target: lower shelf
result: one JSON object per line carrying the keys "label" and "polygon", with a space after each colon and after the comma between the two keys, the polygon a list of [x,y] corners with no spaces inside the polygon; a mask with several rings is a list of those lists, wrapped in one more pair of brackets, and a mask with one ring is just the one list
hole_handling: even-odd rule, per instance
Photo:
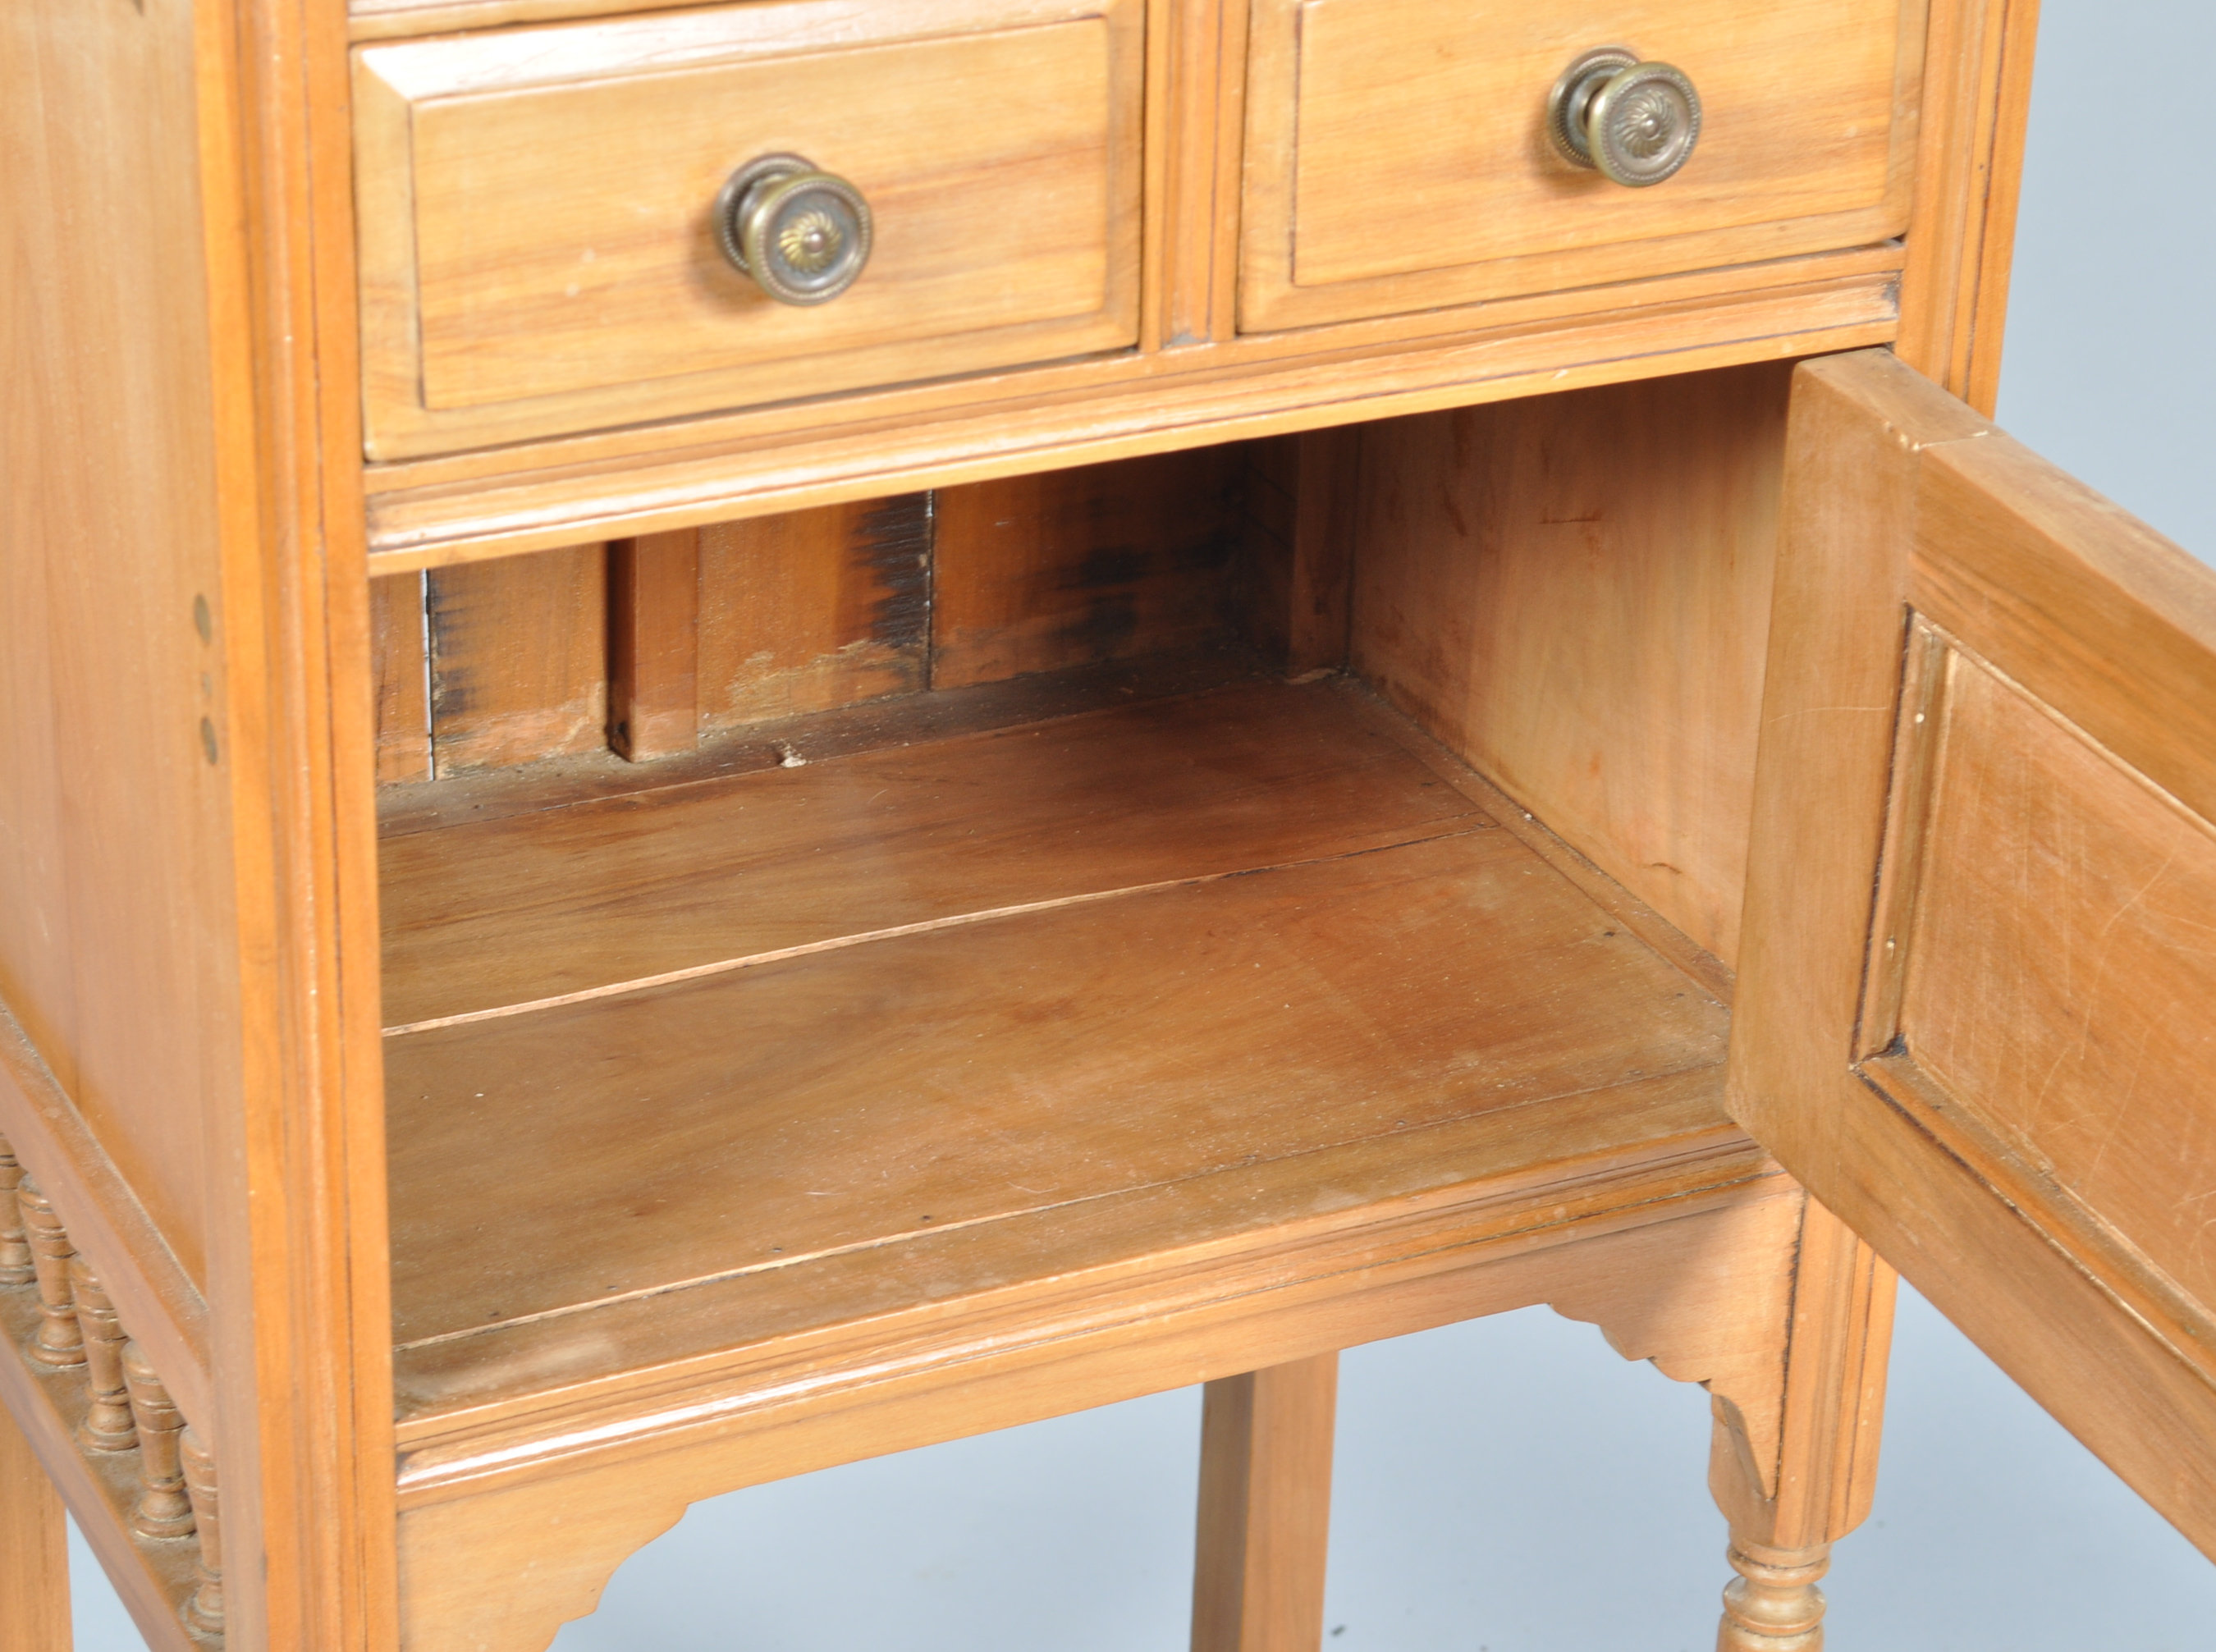
{"label": "lower shelf", "polygon": [[697,1403],[730,1406],[1024,1342],[1049,1343],[1747,1179],[1766,1168],[1720,1108],[1727,1014],[1691,949],[1393,713],[1345,684],[1246,684],[409,834],[388,844],[387,1071],[401,1442],[423,1477],[600,1429],[647,1428]]}

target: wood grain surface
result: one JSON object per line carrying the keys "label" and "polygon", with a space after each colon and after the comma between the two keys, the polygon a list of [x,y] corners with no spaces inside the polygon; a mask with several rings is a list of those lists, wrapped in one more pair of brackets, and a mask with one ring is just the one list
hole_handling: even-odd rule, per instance
{"label": "wood grain surface", "polygon": [[940,489],[934,497],[936,560],[932,597],[932,685],[945,688],[1145,654],[1187,650],[1224,641],[1232,632],[1228,606],[1245,458],[1234,445]]}
{"label": "wood grain surface", "polygon": [[[744,1367],[670,1369],[653,1398],[634,1387],[626,1412],[579,1407],[469,1436],[418,1434],[404,1463],[402,1541],[414,1644],[437,1652],[543,1645],[560,1623],[589,1612],[617,1563],[678,1519],[687,1502],[741,1486],[1195,1382],[1234,1376],[1254,1362],[1288,1363],[1359,1342],[1553,1299],[1564,1291],[1634,1310],[1656,1305],[1655,1279],[1674,1281],[1669,1299],[1683,1326],[1736,1322],[1746,1291],[1776,1269],[1774,1206],[1798,1208],[1798,1193],[1754,1160],[1697,1154],[1693,1135],[1672,1136],[1662,1115],[1619,1093],[1582,1117],[1574,1100],[1514,1139],[1572,1155],[1488,1205],[1486,1182],[1438,1188],[1417,1220],[1377,1219],[1407,1198],[1345,1212],[1335,1242],[1313,1216],[1234,1264],[1197,1268],[1192,1250],[1166,1256],[1150,1287],[1136,1287],[1126,1267],[1000,1291],[997,1315],[945,1299],[877,1315],[838,1341],[800,1336]],[[1603,1115],[1647,1170],[1613,1179],[1597,1198],[1586,1149]],[[749,1307],[726,1300],[718,1321],[725,1329]],[[1069,1283],[1090,1287],[1084,1310],[1070,1299]]]}
{"label": "wood grain surface", "polygon": [[1247,460],[1241,482],[1238,550],[1234,559],[1230,589],[1234,625],[1240,640],[1261,660],[1281,668],[1289,656],[1292,581],[1298,493],[1298,437],[1279,436],[1242,444]]}
{"label": "wood grain surface", "polygon": [[[77,1182],[65,1213],[75,1230],[121,1238],[100,1270],[120,1310],[153,1341],[199,1345],[179,1366],[212,1440],[238,1468],[227,1515],[234,1544],[255,1558],[231,1600],[232,1652],[309,1645],[357,1652],[392,1618],[390,1411],[384,1356],[354,1364],[358,1336],[385,1344],[380,1117],[375,1056],[372,701],[350,323],[326,330],[350,292],[345,191],[311,203],[308,183],[345,175],[342,19],[262,4],[81,7],[32,1],[0,15],[0,145],[8,158],[9,415],[0,424],[7,550],[0,568],[0,988],[31,1048],[0,1085],[9,1139],[44,1165],[78,1128],[96,1151],[61,1156]],[[188,1645],[171,1594],[136,1588],[115,1504],[40,1449],[153,1646]],[[190,1295],[207,1311],[190,1340],[149,1304]],[[128,221],[159,255],[119,258],[115,225]]]}
{"label": "wood grain surface", "polygon": [[912,494],[711,526],[701,533],[699,624],[700,724],[704,735],[920,689],[927,685],[934,531],[932,495]]}
{"label": "wood grain surface", "polygon": [[606,735],[610,747],[630,760],[642,761],[692,750],[699,730],[699,658],[701,633],[700,535],[695,531],[612,542],[606,551]]}
{"label": "wood grain surface", "polygon": [[430,733],[434,774],[445,776],[596,749],[606,742],[607,678],[607,578],[605,547],[597,544],[551,551],[540,556],[440,570],[430,577],[428,595]]}
{"label": "wood grain surface", "polygon": [[1360,533],[1358,511],[1364,426],[1305,433],[1292,439],[1295,470],[1287,606],[1287,672],[1295,677],[1316,670],[1343,671],[1349,664],[1354,567]]}
{"label": "wood grain surface", "polygon": [[2031,695],[2059,707],[2093,740],[2204,818],[2216,820],[2216,771],[2207,757],[2216,746],[2216,690],[2209,660],[2216,643],[2216,590],[2201,563],[2175,544],[2011,439],[1949,444],[1930,453],[1919,480],[1917,539],[1912,562],[1921,611],[1966,648],[1996,663]]}
{"label": "wood grain surface", "polygon": [[[387,908],[398,958],[545,961],[503,993],[456,970],[470,998],[424,996],[426,1007],[508,1002],[576,979],[574,961],[658,931],[654,954],[600,972],[670,962],[685,910],[709,914],[692,957],[729,962],[774,943],[818,947],[675,982],[424,1029],[388,1040],[399,1336],[467,1388],[467,1343],[508,1325],[560,1341],[679,1284],[810,1291],[811,1318],[839,1296],[811,1272],[848,1273],[872,1301],[901,1299],[895,1252],[957,1244],[977,1288],[1096,1208],[1117,1248],[1199,1236],[1167,1189],[1282,1164],[1286,1178],[1318,1174],[1320,1152],[1426,1186],[1444,1137],[1397,1169],[1393,1145],[1565,1097],[1711,1072],[1721,1056],[1721,1006],[1395,740],[1345,690],[1266,684],[678,790],[390,839]],[[667,880],[617,897],[560,865],[631,864],[651,845]],[[1220,1220],[1246,1228],[1257,1195],[1229,1195]],[[647,1115],[654,1127],[610,1138],[608,1119]],[[725,881],[703,877],[704,851],[727,855]],[[475,879],[489,894],[473,913],[455,897]]]}
{"label": "wood grain surface", "polygon": [[[10,157],[8,323],[11,412],[4,433],[6,555],[0,557],[0,995],[194,1280],[205,1284],[211,1237],[208,1127],[237,1091],[241,1035],[231,814],[236,740],[254,734],[231,722],[234,635],[226,602],[211,290],[202,247],[193,20],[178,8],[88,14],[34,0],[6,13],[0,143]],[[93,204],[139,200],[143,233],[184,254],[174,263],[112,257],[113,241],[91,229]]]}
{"label": "wood grain surface", "polygon": [[1338,1371],[1336,1352],[1215,1381],[1204,1389],[1192,1637],[1193,1652],[1265,1652],[1321,1645]]}
{"label": "wood grain surface", "polygon": [[2193,1298],[2215,1302],[2216,1131],[2195,1102],[2216,1080],[2216,1032],[2203,1010],[2216,999],[2216,963],[2207,946],[2209,916],[2216,912],[2216,832],[1983,665],[1953,656],[1911,930],[1898,938],[1906,976],[1898,1027],[1918,1065],[2071,1195],[2120,1231]]}
{"label": "wood grain surface", "polygon": [[2216,831],[2188,800],[2212,795],[2206,703],[2216,690],[2216,577],[2162,538],[1980,423],[1972,410],[1885,355],[1805,366],[1797,394],[1751,906],[1731,1084],[1735,1113],[2050,1410],[2202,1548],[2216,1553],[2216,1326],[2201,1233],[2216,1156],[2196,1114],[2207,1079],[2206,932],[2216,920]]}
{"label": "wood grain surface", "polygon": [[[536,1317],[455,1321],[400,1353],[405,1451],[397,1459],[390,1357],[384,1053],[543,1018],[526,1014],[379,1041],[372,547],[385,573],[548,550],[594,571],[485,610],[483,697],[471,704],[449,623],[446,711],[480,719],[456,766],[599,737],[598,546],[621,537],[1893,338],[1905,306],[1920,359],[1990,384],[2028,0],[1934,0],[1960,43],[1908,249],[1880,243],[1235,336],[1227,283],[1244,122],[1245,8],[926,0],[898,9],[828,0],[673,10],[629,0],[92,6],[25,0],[0,16],[0,146],[10,157],[9,556],[0,561],[0,998],[15,1010],[0,1104],[72,1233],[110,1233],[100,1273],[126,1324],[191,1342],[153,1304],[200,1299],[196,1366],[167,1375],[223,1459],[228,1634],[234,1652],[431,1652],[542,1642],[687,1499],[748,1482],[1574,1293],[1648,1305],[1671,1279],[1677,1349],[1775,1299],[1778,1208],[1800,1196],[1717,1108],[1717,983],[1537,832],[1488,827],[827,949],[622,1001],[643,1025],[687,1004],[780,997],[794,1007],[722,1028],[723,1058],[815,1082],[809,1041],[877,1003],[920,1002],[929,1020],[868,1022],[886,1112],[950,1128],[968,1169],[930,1164],[922,1128],[888,1136],[854,1092],[828,1166],[879,1176],[883,1204],[818,1213],[794,1143],[751,1136],[743,1171],[779,1174],[779,1226],[826,1245],[802,1266],[712,1269],[755,1237],[710,1187],[716,1128],[773,1125],[775,1101],[749,1114],[673,1092],[670,1140],[711,1151],[673,1176],[668,1208],[620,1205],[612,1177],[649,1160],[662,1121],[604,1069],[567,1067],[517,1036],[499,1078],[421,1109],[392,1139],[446,1144],[391,1185],[448,1207],[403,1205],[400,1257],[430,1300],[503,1313],[509,1187],[465,1177],[555,1147],[462,1128],[468,1109],[495,1097],[569,1120],[559,1176],[580,1220],[556,1233],[571,1249]],[[793,123],[777,141],[803,145],[847,84],[826,60],[875,66],[910,50],[942,64],[1039,70],[994,80],[933,69],[902,107],[976,109],[947,142],[1014,133],[998,154],[1034,187],[1014,219],[956,223],[958,259],[985,272],[916,334],[695,373],[655,340],[701,296],[681,280],[633,326],[564,330],[571,276],[605,241],[619,309],[656,253],[702,241],[702,200],[668,177],[713,180],[740,157],[607,176],[622,152],[658,159],[665,124],[646,82],[742,83]],[[1897,1248],[1900,1211],[1943,1213],[1934,1291],[2186,1519],[2204,1516],[2214,1427],[2175,1428],[2208,1385],[2145,1333],[2168,1302],[2131,1256],[2024,1245],[2019,1210],[1836,1094],[1818,1130],[1852,1166],[1840,1205]],[[992,1182],[1002,1143],[964,1096],[1020,1127],[1038,1096],[974,1084],[961,1018],[996,1008],[1050,1080],[1106,1026],[1156,1090],[1093,1097],[1105,1187],[1035,1209]],[[183,1652],[180,1567],[120,1542],[129,1488],[74,1449],[83,1383],[0,1359],[0,1391],[156,1647]],[[996,256],[1031,230],[1083,218],[1103,273],[1095,309],[1010,322],[1027,293],[993,287]],[[539,161],[566,151],[605,218],[527,245],[532,212],[487,216],[438,176],[415,194],[418,116],[432,174],[547,181]],[[2191,731],[2117,733],[2100,695],[2074,721],[2109,751],[2189,802]],[[397,120],[349,39],[448,70]],[[1530,1039],[1453,1071],[1473,982]],[[1363,1084],[1400,1049],[1434,1068],[1427,1125]],[[949,186],[935,167],[902,174],[926,209],[999,198],[991,165]],[[1266,1080],[1311,1041],[1339,1076],[1312,1108]],[[1228,1026],[1253,1071],[1213,1079],[1178,1053]],[[867,110],[868,143],[904,166],[939,142]],[[1019,1137],[1001,1169],[1082,1182],[1088,1172]],[[1052,198],[1068,171],[1106,173],[1099,212]],[[544,1012],[603,1031],[623,1019],[611,998]],[[663,1042],[710,1087],[698,1023]],[[978,1218],[949,1231],[920,1222],[943,1190]],[[606,1293],[588,1262],[608,1256],[650,1282]],[[1037,918],[1039,948],[963,948]],[[1361,891],[1415,892],[1446,933]],[[504,797],[508,813],[551,814],[534,777]],[[26,1293],[0,1293],[8,1342],[29,1327]],[[1117,1108],[1200,1094],[1166,1124]],[[1881,481],[1887,445],[1833,433]],[[615,108],[627,119],[545,119],[556,104]],[[112,225],[166,251],[118,260]],[[627,210],[684,197],[683,227]],[[1776,1352],[1716,1355],[1741,1379]]]}
{"label": "wood grain surface", "polygon": [[373,466],[366,472],[373,566],[390,573],[647,532],[1344,424],[1351,417],[1385,417],[1887,342],[1897,331],[1900,250],[1883,247],[1564,292],[1281,335],[1245,335],[1203,350],[1108,354],[1074,362],[714,415]]}
{"label": "wood grain surface", "polygon": [[385,848],[385,1004],[393,1026],[464,1015],[984,912],[1339,855],[1491,824],[1483,812],[1389,738],[1365,726],[1323,685],[1300,691],[1266,685],[853,756],[387,839]]}
{"label": "wood grain surface", "polygon": [[188,1276],[165,1237],[80,1113],[58,1084],[4,1004],[0,1004],[0,1121],[9,1133],[6,1140],[25,1174],[33,1175],[82,1245],[108,1259],[105,1292],[127,1317],[136,1336],[153,1350],[199,1413],[213,1415],[216,1396],[209,1304],[199,1286]]}
{"label": "wood grain surface", "polygon": [[1384,693],[1727,967],[1736,960],[1776,531],[1787,368],[1764,365],[1395,421],[1365,429],[1354,572],[1353,666]]}
{"label": "wood grain surface", "polygon": [[785,766],[794,754],[808,762],[904,746],[1205,691],[1258,679],[1254,663],[1239,654],[1213,651],[1198,656],[1151,657],[925,694],[904,694],[748,725],[649,766],[632,765],[607,751],[448,778],[435,783],[384,787],[378,795],[379,833],[388,838],[687,785]]}
{"label": "wood grain surface", "polygon": [[[859,944],[550,1010],[426,1031],[391,1041],[387,1059],[394,1141],[396,1327],[408,1342],[742,1268],[800,1265],[814,1256],[1022,1214],[1721,1060],[1723,1012],[1505,833],[1480,829],[1422,843]],[[621,1142],[606,1139],[606,1121],[643,1108],[653,1127]]]}
{"label": "wood grain surface", "polygon": [[73,1645],[65,1505],[15,1420],[0,1405],[0,1652],[70,1652]]}
{"label": "wood grain surface", "polygon": [[[1138,321],[1140,6],[1132,0],[1085,6],[1041,0],[939,0],[865,21],[828,0],[788,2],[366,47],[357,54],[357,145],[369,449],[385,458],[1073,355],[1135,343]],[[723,260],[709,220],[723,181],[742,163],[793,153],[854,183],[875,220],[868,265],[852,289],[826,305],[780,305]]]}
{"label": "wood grain surface", "polygon": [[1930,0],[1928,58],[1932,69],[1924,86],[1914,196],[1901,292],[1900,359],[1990,417],[1997,396],[2039,15],[2039,0]]}
{"label": "wood grain surface", "polygon": [[1240,143],[1245,85],[1246,0],[1223,0],[1211,5],[1156,2],[1149,18],[1150,37],[1160,44],[1150,54],[1148,193],[1150,211],[1146,238],[1156,261],[1150,266],[1143,347],[1173,351],[1229,338],[1235,331],[1238,218],[1234,207],[1244,158]]}
{"label": "wood grain surface", "polygon": [[[1935,392],[1928,380],[1897,362],[1863,353],[1796,370],[1786,453],[1794,488],[1784,501],[1748,868],[1749,906],[1739,961],[1745,986],[1734,1005],[1733,1102],[1737,1115],[1764,1130],[1776,1102],[1835,1088],[1839,1074],[1806,1029],[1852,1026],[1861,998],[1866,937],[1893,765],[1895,698],[1899,691],[1920,448],[1989,431],[1987,421]],[[1796,1135],[1808,1164],[1837,1162],[1826,1113],[1795,1108]]]}
{"label": "wood grain surface", "polygon": [[[1875,1489],[1899,1275],[1860,1236],[1816,1200],[1804,1196],[1792,1217],[1795,1231],[1780,1254],[1789,1257],[1784,1313],[1786,1336],[1780,1345],[1776,1406],[1747,1407],[1745,1396],[1764,1394],[1757,1382],[1745,1379],[1735,1387],[1711,1381],[1715,1403],[1709,1484],[1739,1548],[1800,1551],[1822,1547],[1853,1531],[1868,1517]],[[1765,1347],[1761,1336],[1744,1331],[1733,1343],[1740,1351]]]}
{"label": "wood grain surface", "polygon": [[[1205,1372],[1111,1360],[1129,1397],[1469,1316],[1451,1310],[1429,1320],[1370,1317],[1356,1300],[1373,1288],[1516,1254],[1790,1193],[1767,1157],[1722,1118],[1716,1069],[1704,1068],[1343,1144],[1327,1155],[1267,1158],[1010,1221],[914,1231],[896,1243],[826,1253],[790,1268],[778,1256],[674,1289],[613,1297],[572,1312],[485,1323],[396,1349],[404,1495],[416,1503],[476,1494],[488,1480],[560,1477],[576,1452],[620,1459],[660,1453],[665,1432],[785,1404],[795,1384],[828,1403],[894,1369],[928,1387],[959,1381],[954,1368],[999,1348],[1025,1362],[1053,1361],[1064,1338],[1098,1336],[1107,1345],[1192,1330],[1209,1348]],[[1679,1277],[1689,1326],[1720,1311],[1750,1284],[1735,1265]],[[1762,1235],[1744,1226],[1695,1248],[1719,1262],[1755,1263]],[[1747,1354],[1711,1341],[1704,1380],[1745,1371]],[[1296,1324],[1259,1334],[1283,1313]]]}
{"label": "wood grain surface", "polygon": [[[1878,243],[1899,234],[1908,222],[1924,34],[1924,0],[1795,0],[1752,9],[1734,0],[1682,0],[1664,10],[1633,6],[1465,8],[1443,0],[1261,0],[1253,14],[1240,300],[1241,329],[1262,331]],[[1654,187],[1627,189],[1556,156],[1544,130],[1548,87],[1583,50],[1621,43],[1689,74],[1703,103],[1698,145],[1681,172]]]}
{"label": "wood grain surface", "polygon": [[[373,583],[379,752],[388,783],[456,777],[577,755],[594,749],[596,719],[619,752],[657,761],[756,725],[933,687],[942,692],[1024,675],[1217,649],[1231,640],[1246,450],[1233,445],[674,531]],[[635,701],[652,725],[643,744],[626,732]],[[403,587],[418,585],[423,611],[410,616]],[[1336,588],[1344,624],[1344,560]]]}
{"label": "wood grain surface", "polygon": [[432,734],[428,697],[427,575],[420,574],[370,581],[371,651],[373,664],[378,783],[384,784],[425,781],[432,777]]}

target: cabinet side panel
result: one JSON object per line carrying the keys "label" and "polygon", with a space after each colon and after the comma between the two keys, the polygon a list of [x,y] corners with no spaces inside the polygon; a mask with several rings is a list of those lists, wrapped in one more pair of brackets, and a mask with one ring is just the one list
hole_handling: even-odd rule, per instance
{"label": "cabinet side panel", "polygon": [[237,1095],[239,1042],[235,912],[226,795],[234,730],[225,725],[226,619],[219,578],[207,294],[201,246],[192,13],[183,0],[85,6],[62,0],[17,0],[0,10],[0,152],[8,156],[4,237],[6,372],[0,453],[5,553],[0,556],[0,991],[189,1274],[206,1281],[207,1121]]}
{"label": "cabinet side panel", "polygon": [[1353,666],[1585,853],[1729,966],[1737,952],[1776,537],[1789,367],[1764,364],[1690,377],[1562,394],[1382,423],[1365,432],[1355,561]]}

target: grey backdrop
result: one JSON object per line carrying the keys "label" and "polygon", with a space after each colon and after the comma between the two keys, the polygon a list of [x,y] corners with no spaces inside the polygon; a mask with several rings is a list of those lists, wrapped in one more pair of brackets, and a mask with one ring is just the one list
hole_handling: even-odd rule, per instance
{"label": "grey backdrop", "polygon": [[[1712,1642],[1725,1533],[1705,1494],[1705,1397],[1614,1357],[1594,1331],[1536,1310],[1352,1351],[1345,1358],[1328,1603],[1332,1652],[1705,1652]],[[705,1504],[619,1572],[597,1615],[563,1631],[561,1652],[1174,1652],[1185,1640],[1198,1398],[1190,1391],[748,1491]],[[2013,433],[2215,562],[2216,333],[2216,193],[2189,158],[2207,143],[2185,71],[2216,60],[2216,8],[2205,0],[2046,0],[2000,414]],[[2184,1652],[2216,1644],[2216,1573],[1925,1305],[1910,1295],[1902,1303],[1881,1484],[1871,1523],[1840,1546],[1830,1587],[1833,1652]],[[80,1652],[136,1652],[142,1643],[80,1545],[75,1576]]]}

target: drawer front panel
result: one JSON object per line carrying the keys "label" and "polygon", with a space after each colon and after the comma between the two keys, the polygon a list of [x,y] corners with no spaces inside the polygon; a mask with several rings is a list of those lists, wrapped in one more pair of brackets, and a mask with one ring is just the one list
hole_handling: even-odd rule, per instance
{"label": "drawer front panel", "polygon": [[[794,397],[1129,346],[1137,335],[1140,36],[1132,0],[1082,8],[924,6],[884,20],[852,4],[807,2],[366,47],[357,54],[357,118],[367,422],[372,455],[389,457]],[[853,287],[827,304],[799,307],[774,301],[721,255],[712,209],[726,177],[758,155],[795,153],[858,186],[875,218],[871,259]],[[872,28],[929,38],[867,39]]]}
{"label": "drawer front panel", "polygon": [[[1518,0],[1258,0],[1253,25],[1240,307],[1246,330],[1305,324],[1571,288],[1866,244],[1899,234],[1906,225],[1924,20],[1922,0],[1666,0],[1666,3],[1559,5]],[[1585,50],[1614,45],[1683,69],[1700,92],[1703,120],[1696,150],[1680,173],[1652,187],[1628,188],[1560,157],[1546,133],[1548,95],[1556,78]]]}

